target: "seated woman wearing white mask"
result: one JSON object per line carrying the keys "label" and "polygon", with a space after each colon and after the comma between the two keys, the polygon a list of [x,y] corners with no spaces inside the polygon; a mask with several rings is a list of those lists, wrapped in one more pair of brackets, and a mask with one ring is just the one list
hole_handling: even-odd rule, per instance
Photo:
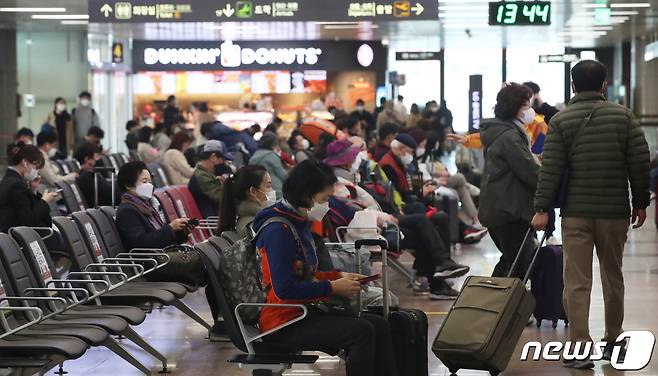
{"label": "seated woman wearing white mask", "polygon": [[261,210],[274,204],[276,200],[276,193],[272,188],[272,180],[265,167],[258,165],[248,165],[237,170],[235,174],[224,182],[222,195],[222,202],[220,218],[220,231],[236,231],[241,238],[247,237],[247,228],[257,214]]}
{"label": "seated woman wearing white mask", "polygon": [[[329,210],[329,200],[337,180],[330,166],[306,160],[291,170],[283,184],[283,200],[259,212],[252,223],[254,230],[261,231],[256,240],[256,248],[261,257],[262,284],[267,289],[267,303],[306,303],[319,302],[332,295],[351,297],[360,292],[359,275],[336,271],[318,272],[318,261],[310,228],[311,222],[321,220]],[[262,339],[295,350],[316,350],[336,354],[340,350],[346,350],[346,376],[398,376],[388,322],[380,316],[364,314],[360,317],[342,316],[334,313],[311,309],[306,318]],[[286,307],[266,307],[260,312],[259,329],[263,333],[302,315],[299,309]],[[286,220],[287,224],[267,221],[276,217]],[[299,243],[295,240],[294,231],[298,234]]]}
{"label": "seated woman wearing white mask", "polygon": [[164,248],[171,245],[185,243],[193,227],[188,224],[188,218],[175,219],[169,224],[164,223],[156,210],[152,205],[150,200],[153,194],[153,187],[150,174],[144,162],[140,161],[134,161],[124,164],[120,169],[118,175],[118,186],[124,192],[121,198],[121,203],[117,210],[116,222],[119,233],[126,249],[139,248]]}

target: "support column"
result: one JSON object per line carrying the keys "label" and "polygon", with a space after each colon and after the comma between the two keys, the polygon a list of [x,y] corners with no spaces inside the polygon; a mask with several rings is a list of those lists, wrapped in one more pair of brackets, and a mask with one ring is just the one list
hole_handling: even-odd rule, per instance
{"label": "support column", "polygon": [[503,47],[502,50],[502,65],[501,63],[502,71],[502,75],[501,73],[503,83],[507,82],[507,51],[506,47]]}
{"label": "support column", "polygon": [[440,51],[440,99],[443,101],[445,98],[445,49],[441,48]]}
{"label": "support column", "polygon": [[4,157],[7,144],[11,142],[17,129],[18,104],[17,101],[17,71],[16,48],[16,34],[15,30],[8,30],[0,29],[0,60],[0,152],[4,158],[0,158],[0,165],[3,171],[6,166],[6,160]]}

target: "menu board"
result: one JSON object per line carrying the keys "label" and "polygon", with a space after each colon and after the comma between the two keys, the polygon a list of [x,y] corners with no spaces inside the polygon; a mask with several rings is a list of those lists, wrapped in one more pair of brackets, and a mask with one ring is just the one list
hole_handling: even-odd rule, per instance
{"label": "menu board", "polygon": [[327,89],[327,72],[320,70],[307,71],[201,71],[179,72],[141,72],[134,75],[134,93],[140,95],[199,94],[277,94],[300,93],[325,93]]}

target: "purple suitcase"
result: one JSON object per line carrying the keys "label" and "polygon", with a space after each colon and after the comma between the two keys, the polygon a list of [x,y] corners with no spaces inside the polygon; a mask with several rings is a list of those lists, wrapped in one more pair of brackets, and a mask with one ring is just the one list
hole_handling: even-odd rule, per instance
{"label": "purple suitcase", "polygon": [[564,320],[566,327],[568,323],[562,301],[563,293],[563,251],[561,245],[544,246],[539,250],[538,259],[533,270],[531,277],[531,290],[536,302],[534,313],[537,327],[541,326],[542,320],[551,320],[553,329],[557,327],[558,320]]}

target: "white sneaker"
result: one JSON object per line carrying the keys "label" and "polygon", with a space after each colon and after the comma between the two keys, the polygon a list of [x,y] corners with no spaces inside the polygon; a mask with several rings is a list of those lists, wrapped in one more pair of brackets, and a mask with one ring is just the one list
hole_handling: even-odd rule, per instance
{"label": "white sneaker", "polygon": [[552,236],[548,238],[546,242],[546,245],[551,246],[561,245],[563,243],[553,236]]}

